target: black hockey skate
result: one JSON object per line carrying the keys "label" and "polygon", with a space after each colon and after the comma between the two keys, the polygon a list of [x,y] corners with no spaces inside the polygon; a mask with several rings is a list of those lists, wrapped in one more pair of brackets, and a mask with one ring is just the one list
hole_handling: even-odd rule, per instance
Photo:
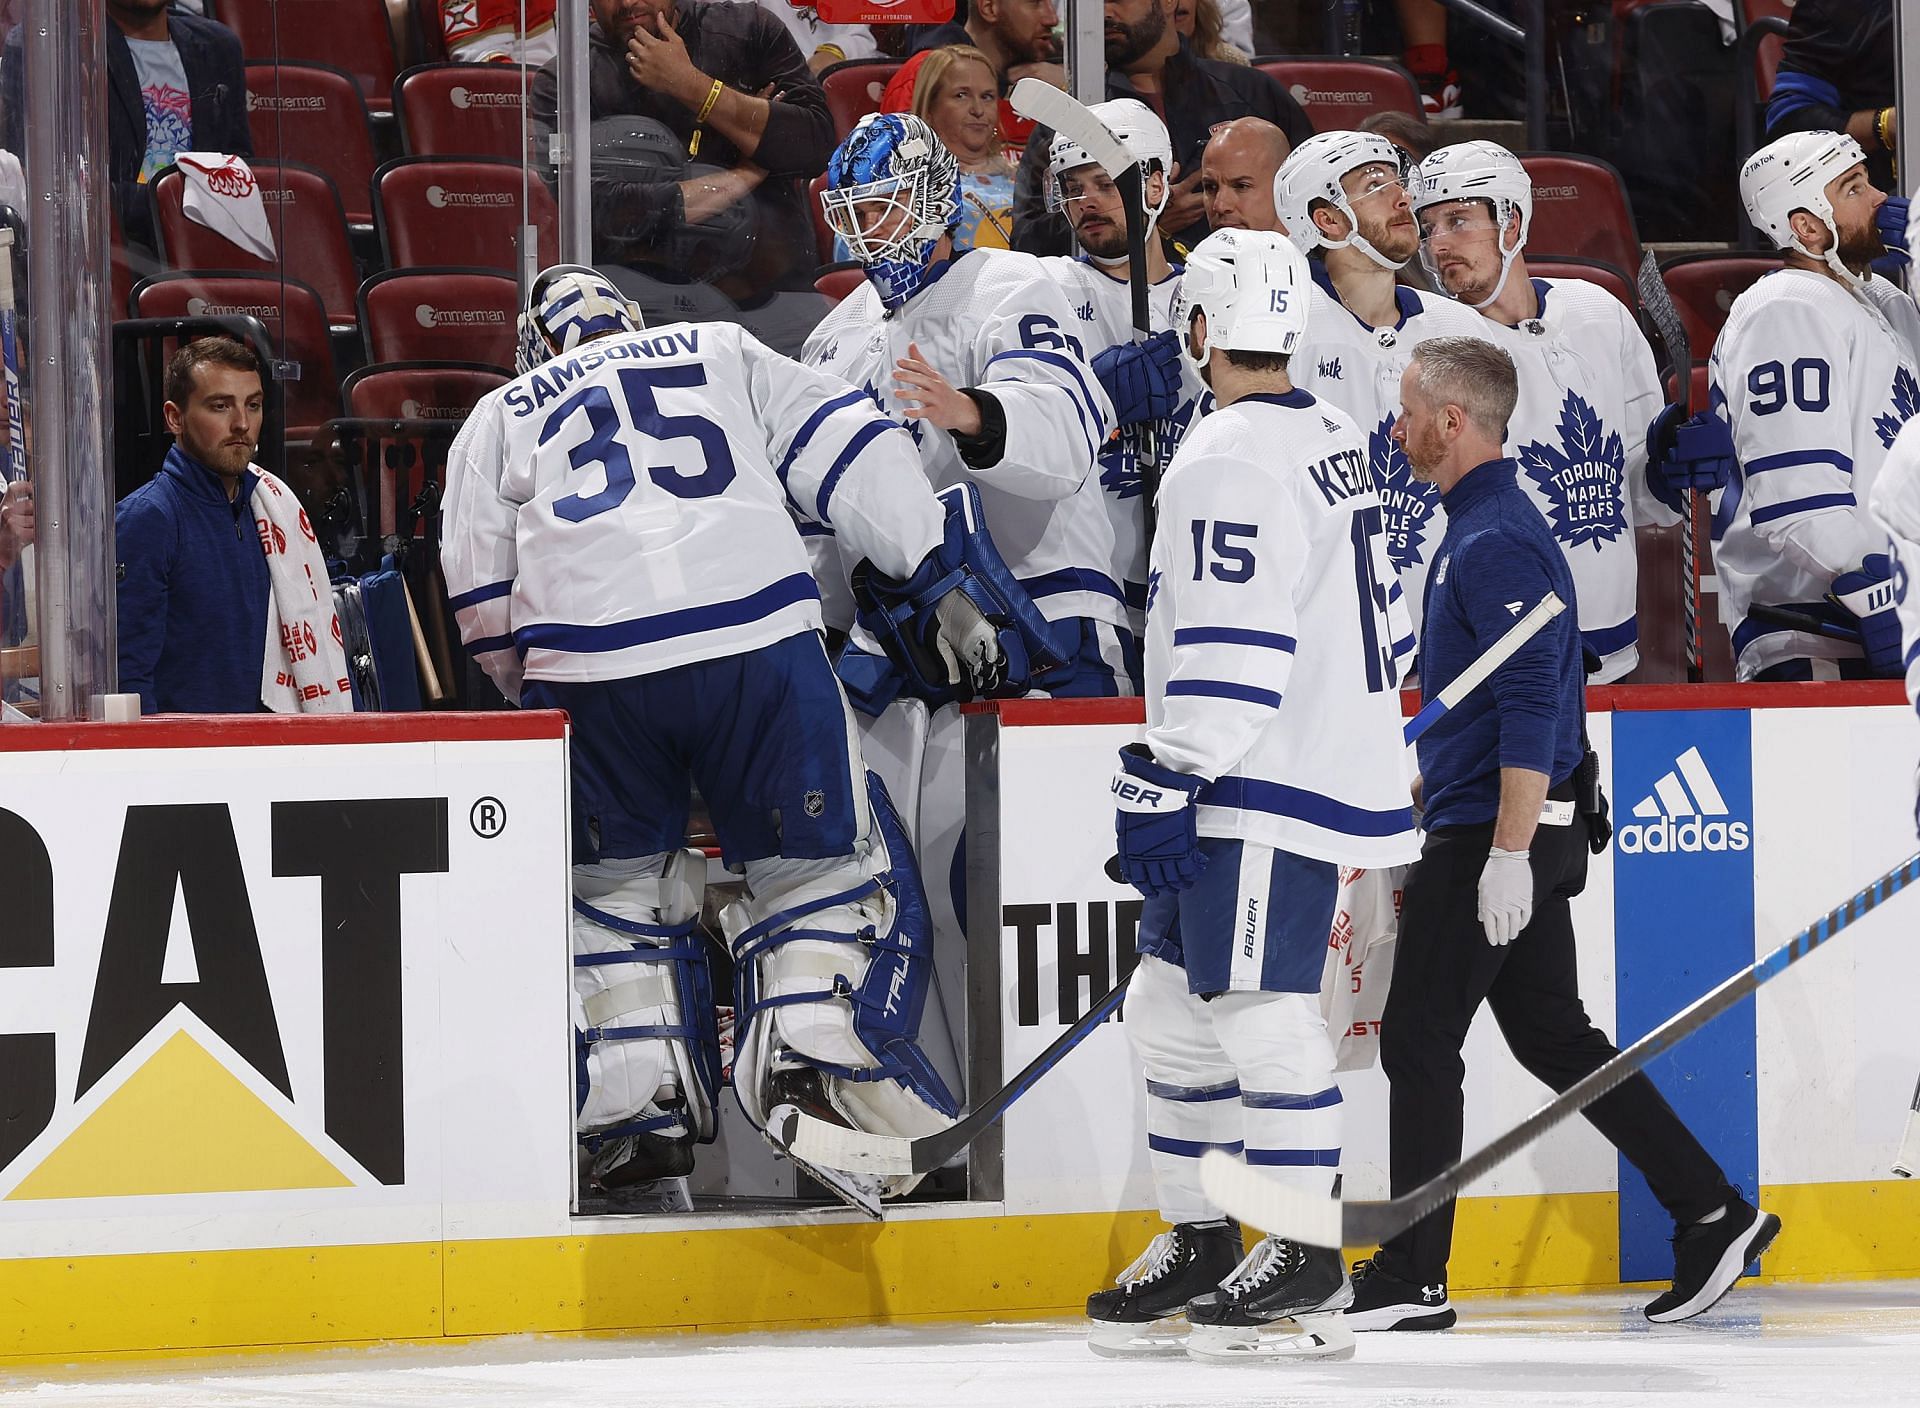
{"label": "black hockey skate", "polygon": [[1089,1348],[1104,1357],[1122,1357],[1179,1354],[1184,1344],[1186,1303],[1194,1296],[1217,1287],[1242,1256],[1241,1227],[1229,1218],[1205,1223],[1181,1223],[1157,1235],[1142,1254],[1120,1274],[1114,1287],[1097,1291],[1088,1298]]}
{"label": "black hockey skate", "polygon": [[793,1121],[787,1112],[796,1108],[822,1121],[850,1128],[853,1124],[829,1101],[825,1077],[817,1069],[798,1065],[774,1071],[769,1078],[766,1099],[769,1127],[762,1132],[770,1143],[802,1171],[849,1207],[876,1221],[882,1220],[882,1180],[876,1176],[827,1168],[798,1158],[772,1131],[789,1129]]}
{"label": "black hockey skate", "polygon": [[1354,1297],[1338,1251],[1313,1247],[1269,1235],[1217,1287],[1189,1301],[1186,1351],[1192,1358],[1225,1361],[1261,1359],[1348,1359],[1354,1355],[1354,1338],[1339,1313]]}
{"label": "black hockey skate", "polygon": [[691,1134],[663,1135],[649,1131],[612,1136],[593,1148],[587,1170],[587,1182],[605,1195],[604,1211],[611,1214],[692,1210],[684,1180],[694,1167],[694,1140]]}

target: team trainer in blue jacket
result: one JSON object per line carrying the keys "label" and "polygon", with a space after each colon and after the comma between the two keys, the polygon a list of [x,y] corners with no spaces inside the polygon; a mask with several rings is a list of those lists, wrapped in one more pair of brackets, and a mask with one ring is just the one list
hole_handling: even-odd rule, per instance
{"label": "team trainer in blue jacket", "polygon": [[[1440,488],[1448,522],[1427,583],[1420,656],[1422,696],[1433,699],[1551,590],[1569,607],[1422,737],[1418,746],[1427,839],[1406,880],[1394,970],[1381,1028],[1382,1064],[1390,1082],[1391,1187],[1397,1198],[1458,1161],[1462,1143],[1463,1044],[1475,1012],[1486,1001],[1519,1063],[1556,1091],[1564,1091],[1618,1053],[1593,1025],[1579,997],[1570,902],[1585,886],[1589,847],[1603,849],[1607,833],[1597,797],[1575,798],[1584,756],[1584,666],[1571,576],[1562,551],[1500,452],[1519,389],[1508,353],[1475,337],[1444,337],[1422,342],[1401,381],[1401,413],[1394,429],[1416,478]],[[1779,1220],[1748,1205],[1643,1073],[1588,1107],[1587,1117],[1642,1173],[1676,1224],[1674,1285],[1645,1308],[1655,1322],[1687,1319],[1714,1304],[1779,1231]],[[1355,1276],[1350,1321],[1355,1330],[1444,1329],[1456,1321],[1445,1290],[1454,1206],[1451,1202],[1390,1242]]]}
{"label": "team trainer in blue jacket", "polygon": [[263,421],[263,390],[258,360],[252,350],[224,338],[204,338],[182,347],[168,363],[165,414],[176,441],[157,477],[122,500],[116,510],[119,688],[141,697],[142,712],[255,713],[261,706],[270,581],[251,502],[257,476],[251,467]]}

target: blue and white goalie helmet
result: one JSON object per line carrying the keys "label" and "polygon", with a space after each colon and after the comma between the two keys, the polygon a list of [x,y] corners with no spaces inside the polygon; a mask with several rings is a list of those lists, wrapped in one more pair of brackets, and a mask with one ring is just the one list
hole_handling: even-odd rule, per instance
{"label": "blue and white goalie helmet", "polygon": [[959,169],[956,159],[921,118],[903,112],[866,115],[832,154],[821,199],[827,225],[843,240],[888,309],[900,307],[926,283],[933,248],[955,223],[959,209]]}
{"label": "blue and white goalie helmet", "polygon": [[569,264],[550,267],[534,279],[526,311],[519,317],[515,372],[523,374],[598,337],[643,331],[645,324],[640,310],[594,268]]}

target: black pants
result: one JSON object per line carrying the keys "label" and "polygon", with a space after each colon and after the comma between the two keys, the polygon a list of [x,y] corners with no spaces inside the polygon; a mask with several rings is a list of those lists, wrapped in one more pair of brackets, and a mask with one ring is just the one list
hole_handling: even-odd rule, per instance
{"label": "black pants", "polygon": [[[1584,888],[1587,870],[1587,821],[1578,817],[1570,827],[1539,826],[1530,847],[1535,907],[1528,926],[1506,947],[1490,944],[1477,917],[1477,886],[1491,843],[1493,824],[1435,830],[1408,876],[1392,980],[1382,1022],[1382,1065],[1390,1081],[1391,1186],[1394,1196],[1406,1193],[1458,1160],[1462,1152],[1463,1047],[1474,1012],[1486,1001],[1519,1064],[1558,1093],[1615,1056],[1616,1047],[1594,1027],[1579,996],[1570,900]],[[1646,1177],[1656,1198],[1682,1225],[1709,1215],[1735,1196],[1722,1171],[1644,1074],[1639,1073],[1587,1108],[1584,1115]],[[1455,1208],[1451,1201],[1381,1249],[1382,1269],[1424,1285],[1445,1280]]]}

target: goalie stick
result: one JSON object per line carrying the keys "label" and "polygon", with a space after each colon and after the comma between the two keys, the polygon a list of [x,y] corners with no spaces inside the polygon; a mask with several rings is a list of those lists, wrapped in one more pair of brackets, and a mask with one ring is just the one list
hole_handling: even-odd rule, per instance
{"label": "goalie stick", "polygon": [[[1014,86],[1008,100],[1016,113],[1071,139],[1107,171],[1121,197],[1127,234],[1131,312],[1135,344],[1151,337],[1149,296],[1146,268],[1145,170],[1113,132],[1087,106],[1054,85],[1037,78],[1021,78]],[[1155,520],[1155,500],[1160,473],[1156,439],[1151,421],[1138,425],[1136,442],[1147,538],[1151,541]]]}
{"label": "goalie stick", "polygon": [[[1644,255],[1637,279],[1640,302],[1661,337],[1676,384],[1677,399],[1687,415],[1691,415],[1692,368],[1690,346],[1683,321],[1662,278],[1653,252]],[[1700,577],[1697,558],[1698,493],[1690,489],[1683,494],[1682,535],[1682,560],[1684,619],[1684,641],[1689,682],[1699,682],[1704,678],[1699,609]]]}
{"label": "goalie stick", "polygon": [[[1112,1013],[1123,997],[1131,972],[1034,1059],[1012,1081],[948,1128],[917,1138],[873,1134],[830,1123],[789,1106],[768,1123],[767,1136],[803,1164],[885,1176],[922,1175],[939,1168],[983,1133],[1023,1094]],[[1559,597],[1551,591],[1406,724],[1402,735],[1409,746],[1488,677],[1566,607]],[[1120,884],[1116,857],[1106,864],[1109,878]]]}
{"label": "goalie stick", "polygon": [[1461,1189],[1640,1071],[1648,1062],[1732,1007],[1920,877],[1920,853],[1866,885],[1838,907],[1747,968],[1736,973],[1561,1093],[1505,1134],[1414,1189],[1392,1200],[1343,1202],[1336,1197],[1312,1195],[1286,1185],[1216,1149],[1202,1159],[1201,1180],[1207,1195],[1228,1213],[1271,1234],[1312,1245],[1332,1248],[1374,1246],[1389,1240],[1458,1195]]}

